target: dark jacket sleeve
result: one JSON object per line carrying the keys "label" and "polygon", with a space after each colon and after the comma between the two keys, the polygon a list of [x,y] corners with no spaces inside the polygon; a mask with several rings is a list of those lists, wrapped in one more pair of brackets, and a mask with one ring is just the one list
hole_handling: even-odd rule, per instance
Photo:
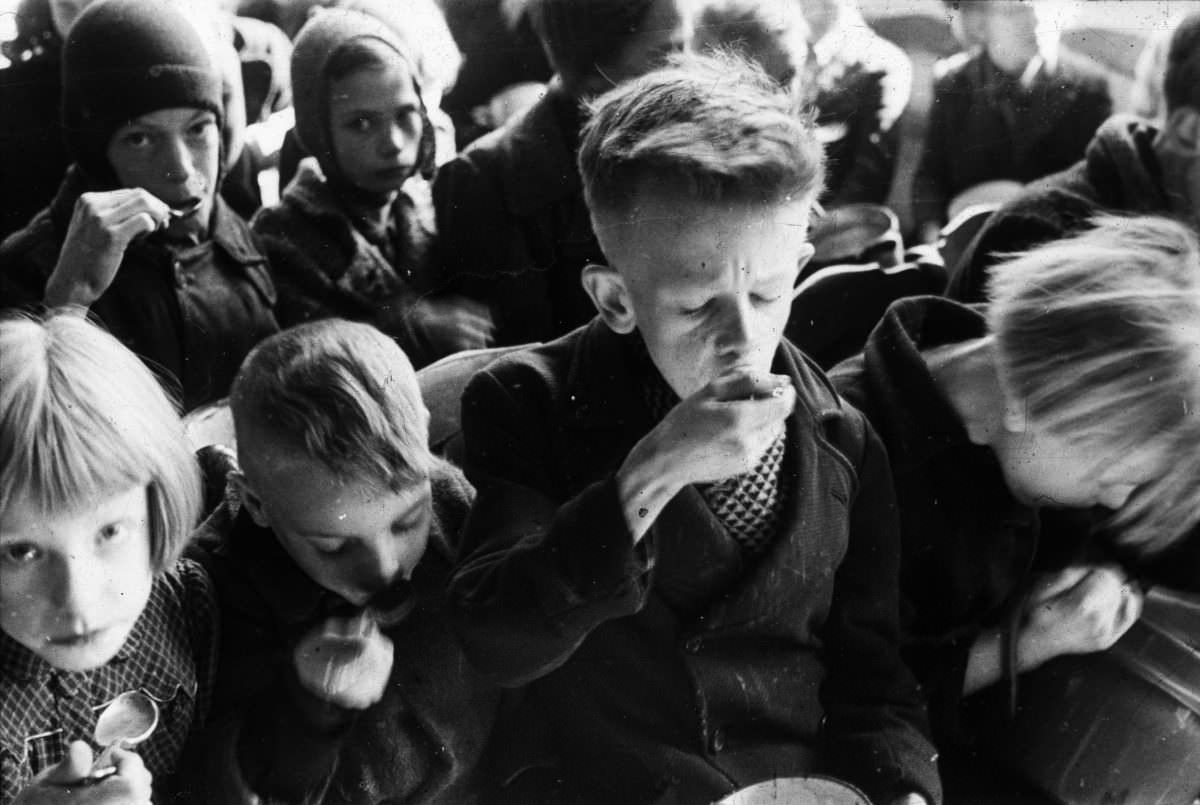
{"label": "dark jacket sleeve", "polygon": [[53,225],[48,210],[43,210],[25,228],[13,233],[0,244],[0,310],[19,308],[24,309],[33,309],[40,306],[44,297],[45,285],[57,261],[60,246],[53,232]]}
{"label": "dark jacket sleeve", "polygon": [[930,223],[940,226],[946,222],[946,209],[950,199],[948,171],[949,139],[953,134],[947,129],[951,122],[954,93],[952,85],[953,75],[946,75],[936,82],[926,128],[919,165],[913,182],[912,197],[913,214],[918,230]]}
{"label": "dark jacket sleeve", "polygon": [[473,150],[462,154],[439,168],[433,187],[433,200],[439,238],[440,275],[435,279],[435,287],[460,293],[484,301],[492,300],[499,273],[519,273],[535,264],[515,234],[518,222],[508,209],[496,166],[492,166],[486,155]]}
{"label": "dark jacket sleeve", "polygon": [[462,401],[467,474],[477,490],[476,501],[466,524],[458,564],[449,584],[455,621],[470,660],[483,672],[505,685],[518,685],[544,675],[564,663],[593,629],[608,620],[632,614],[642,607],[648,594],[653,559],[648,537],[635,546],[624,517],[614,477],[602,478],[565,500],[555,496],[554,463],[549,453],[545,412],[517,402],[493,375],[485,371],[470,382]]}
{"label": "dark jacket sleeve", "polygon": [[856,411],[865,434],[861,456],[857,457],[858,486],[850,505],[849,548],[836,574],[834,598],[825,631],[829,672],[821,692],[827,717],[825,733],[835,772],[863,784],[874,802],[885,802],[904,793],[918,791],[931,803],[941,802],[941,789],[936,764],[936,753],[926,734],[926,714],[915,682],[899,656],[899,562],[900,552],[898,516],[886,455],[879,438]]}

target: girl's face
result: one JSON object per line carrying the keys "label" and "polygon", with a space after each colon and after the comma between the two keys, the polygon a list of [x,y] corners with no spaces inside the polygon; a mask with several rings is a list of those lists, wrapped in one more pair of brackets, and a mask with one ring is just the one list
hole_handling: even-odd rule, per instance
{"label": "girl's face", "polygon": [[219,172],[220,134],[216,118],[211,111],[185,107],[158,110],[141,116],[117,129],[109,143],[107,157],[122,187],[145,189],[168,205],[179,210],[192,210],[189,214],[171,220],[168,231],[175,235],[203,235],[207,231],[213,207]]}
{"label": "girl's face", "polygon": [[417,162],[422,128],[419,99],[411,73],[401,59],[395,57],[376,67],[359,70],[331,83],[330,109],[331,135],[335,159],[346,180],[356,187],[369,192],[387,194],[395,192],[413,174]]}
{"label": "girl's face", "polygon": [[148,601],[154,575],[151,564],[147,488],[139,485],[63,513],[46,513],[26,496],[6,502],[0,516],[0,630],[57,669],[82,672],[105,665],[119,651]]}

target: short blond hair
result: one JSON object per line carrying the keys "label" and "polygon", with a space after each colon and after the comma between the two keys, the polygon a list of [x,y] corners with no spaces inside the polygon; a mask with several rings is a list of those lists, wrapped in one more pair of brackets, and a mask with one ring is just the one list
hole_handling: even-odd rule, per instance
{"label": "short blond hair", "polygon": [[775,204],[817,196],[824,182],[824,157],[809,115],[798,113],[792,97],[757,65],[731,53],[706,55],[686,54],[672,56],[667,66],[624,83],[590,103],[590,118],[582,132],[578,163],[593,223],[602,214],[627,211],[645,180],[672,184],[683,189],[693,200],[716,203],[735,201]]}
{"label": "short blond hair", "polygon": [[41,319],[23,315],[0,320],[0,501],[23,498],[48,513],[69,512],[135,485],[146,485],[149,506],[151,560],[156,570],[162,571],[177,559],[199,517],[202,501],[200,472],[175,404],[143,362],[113,336],[76,314],[52,313]]}
{"label": "short blond hair", "polygon": [[411,361],[394,341],[371,325],[338,319],[325,319],[292,327],[265,339],[248,355],[233,384],[230,399],[240,457],[246,467],[254,462],[256,450],[285,450],[319,461],[341,479],[371,479],[395,490],[427,478],[433,459],[428,446],[428,416]]}
{"label": "short blond hair", "polygon": [[1093,219],[1092,228],[1074,236],[1036,248],[998,265],[992,274],[988,320],[997,343],[1002,383],[1025,406],[1030,420],[1059,435],[1119,456],[1147,456],[1158,469],[1154,479],[1140,487],[1110,521],[1120,541],[1145,552],[1162,550],[1200,520],[1200,328],[1200,246],[1189,227],[1166,218],[1103,216]]}

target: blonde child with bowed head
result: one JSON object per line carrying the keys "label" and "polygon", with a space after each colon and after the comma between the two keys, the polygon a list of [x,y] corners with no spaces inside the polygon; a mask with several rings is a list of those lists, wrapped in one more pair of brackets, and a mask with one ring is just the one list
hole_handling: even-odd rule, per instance
{"label": "blonde child with bowed head", "polygon": [[830,774],[851,782],[879,803],[937,803],[940,790],[917,687],[900,660],[897,629],[898,533],[886,456],[865,419],[837,396],[828,381],[782,334],[797,276],[814,249],[806,239],[810,208],[823,183],[822,148],[784,90],[765,73],[734,57],[680,57],[597,98],[582,136],[579,163],[589,209],[609,265],[588,265],[581,280],[599,315],[590,323],[553,342],[505,355],[472,378],[461,401],[466,472],[479,489],[450,586],[456,625],[470,659],[501,684],[527,687],[527,703],[548,719],[565,777],[603,803],[709,803],[735,790],[779,777]]}
{"label": "blonde child with bowed head", "polygon": [[[1190,228],[1165,218],[1101,216],[1082,232],[1009,257],[993,271],[987,312],[939,297],[919,297],[895,302],[871,335],[862,354],[830,372],[838,389],[872,421],[888,451],[896,486],[903,544],[901,595],[906,656],[926,692],[949,795],[997,794],[977,789],[997,754],[987,750],[988,730],[971,716],[973,698],[1008,675],[1032,670],[1058,655],[1102,651],[1118,640],[1142,612],[1142,588],[1129,574],[1194,588],[1200,583],[1186,537],[1200,519],[1200,416],[1200,248]],[[1090,515],[1075,525],[1064,517],[1071,510]],[[1088,535],[1094,516],[1101,518],[1101,534]],[[1045,566],[1053,554],[1067,554],[1067,560]],[[1074,557],[1079,539],[1090,550]]]}
{"label": "blonde child with bowed head", "polygon": [[369,322],[396,339],[415,365],[422,366],[453,351],[488,346],[492,324],[484,306],[461,297],[432,294],[435,225],[429,183],[434,167],[435,135],[418,79],[415,51],[385,21],[357,10],[330,9],[317,12],[298,34],[291,64],[297,136],[314,159],[306,160],[278,204],[260,211],[251,225],[270,258],[279,293],[278,316],[283,326],[331,316]]}
{"label": "blonde child with bowed head", "polygon": [[392,340],[368,324],[326,318],[279,333],[251,352],[230,396],[242,471],[233,476],[241,505],[229,528],[200,537],[207,546],[223,612],[222,661],[214,716],[234,757],[223,765],[236,789],[275,801],[327,803],[400,801],[411,803],[471,801],[481,780],[479,763],[497,712],[498,690],[469,669],[447,623],[443,596],[455,539],[474,494],[459,470],[432,455],[427,445],[428,417],[411,364]]}
{"label": "blonde child with bowed head", "polygon": [[[183,749],[206,714],[215,662],[216,603],[208,576],[196,563],[177,558],[197,518],[201,499],[200,475],[175,408],[140,360],[114,338],[76,315],[52,315],[46,319],[12,318],[0,321],[0,721],[0,803],[26,805],[168,802],[180,791],[173,773],[182,766]],[[160,715],[155,731],[133,751],[114,751],[115,772],[100,782],[85,785],[97,746],[90,744],[99,712],[119,694],[139,690],[155,701]]]}

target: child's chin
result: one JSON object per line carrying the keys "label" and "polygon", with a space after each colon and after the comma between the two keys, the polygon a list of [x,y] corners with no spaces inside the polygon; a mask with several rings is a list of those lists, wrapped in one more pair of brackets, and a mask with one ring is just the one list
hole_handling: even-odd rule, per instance
{"label": "child's chin", "polygon": [[129,630],[118,627],[114,627],[84,642],[72,644],[46,643],[37,652],[41,658],[58,670],[70,672],[81,672],[93,670],[106,664],[113,659],[123,646]]}

